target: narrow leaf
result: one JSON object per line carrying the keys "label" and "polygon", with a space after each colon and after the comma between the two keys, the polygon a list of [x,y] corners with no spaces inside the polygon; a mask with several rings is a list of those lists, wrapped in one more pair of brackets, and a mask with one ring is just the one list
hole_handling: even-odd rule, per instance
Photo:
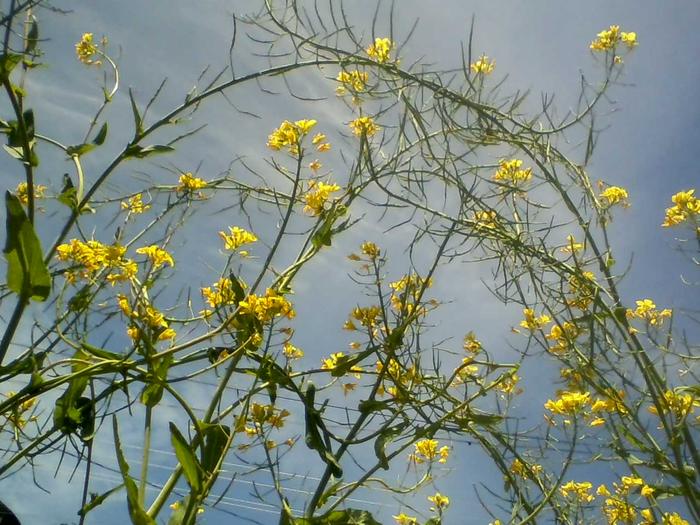
{"label": "narrow leaf", "polygon": [[194,493],[199,494],[201,490],[201,468],[193,451],[188,442],[176,427],[174,423],[170,422],[171,441],[177,458],[182,466],[184,474]]}

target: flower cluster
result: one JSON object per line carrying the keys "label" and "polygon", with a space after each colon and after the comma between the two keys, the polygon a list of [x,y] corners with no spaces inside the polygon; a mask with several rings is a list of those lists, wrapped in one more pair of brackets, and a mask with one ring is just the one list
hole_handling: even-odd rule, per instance
{"label": "flower cluster", "polygon": [[528,182],[532,177],[532,172],[531,168],[521,169],[523,161],[518,159],[513,159],[509,160],[501,160],[499,164],[499,168],[496,172],[493,177],[494,180],[512,185],[516,185]]}
{"label": "flower cluster", "polygon": [[160,341],[174,339],[177,334],[171,327],[165,316],[144,299],[139,300],[135,307],[131,305],[128,298],[122,294],[117,294],[117,304],[122,312],[130,321],[130,325],[126,332],[132,340],[137,341],[143,337],[151,337],[155,340]]}
{"label": "flower cluster", "polygon": [[535,463],[529,464],[524,462],[517,458],[512,461],[512,463],[509,470],[513,475],[518,476],[524,479],[528,479],[539,476],[543,471],[543,467],[540,465]]}
{"label": "flower cluster", "polygon": [[263,433],[263,427],[268,424],[270,428],[278,429],[283,428],[286,419],[291,413],[285,409],[279,409],[271,405],[265,405],[253,402],[250,408],[247,420],[252,426],[247,426],[243,429],[249,437],[254,437]]}
{"label": "flower cluster", "polygon": [[446,446],[439,447],[439,441],[434,439],[422,439],[414,444],[415,449],[413,453],[409,455],[409,460],[417,464],[421,464],[427,461],[431,463],[436,459],[442,464],[446,463],[450,453],[450,448]]}
{"label": "flower cluster", "polygon": [[391,61],[390,54],[395,44],[388,38],[375,38],[374,43],[369,46],[366,50],[368,56],[377,62],[381,64]]}
{"label": "flower cluster", "polygon": [[[224,249],[234,251],[238,249],[242,245],[256,242],[258,239],[253,233],[249,232],[242,228],[233,226],[235,227],[229,227],[229,235],[222,231],[219,232],[219,235],[224,242]],[[247,256],[247,252],[243,251],[240,253]]]}
{"label": "flower cluster", "polygon": [[638,45],[636,32],[620,32],[620,25],[611,25],[609,28],[598,33],[597,38],[590,43],[590,49],[594,51],[603,51],[614,50],[618,43],[624,43],[628,48],[632,48]]}
{"label": "flower cluster", "polygon": [[[5,418],[15,429],[20,430],[24,428],[28,422],[38,420],[37,416],[32,415],[31,414],[27,420],[26,414],[32,412],[37,402],[37,398],[36,397],[30,398],[24,401],[10,411],[3,414]],[[13,391],[9,391],[2,395],[8,399],[13,397],[18,394]]]}
{"label": "flower cluster", "polygon": [[665,219],[662,225],[664,227],[670,227],[677,226],[686,222],[696,227],[699,227],[700,215],[700,199],[694,196],[695,189],[679,192],[672,196],[672,201],[675,205],[666,209],[665,215]]}
{"label": "flower cluster", "polygon": [[559,490],[563,497],[567,498],[572,497],[582,503],[589,503],[595,499],[594,495],[589,493],[592,488],[592,483],[588,482],[581,482],[569,481],[561,486]]}
{"label": "flower cluster", "polygon": [[428,500],[436,506],[430,509],[432,510],[440,512],[449,506],[450,502],[449,498],[437,492],[435,495],[428,497]]}
{"label": "flower cluster", "polygon": [[146,255],[150,262],[153,264],[153,268],[156,269],[168,263],[172,268],[174,265],[174,261],[170,253],[156,245],[152,245],[136,249],[136,253]]}
{"label": "flower cluster", "polygon": [[[387,393],[399,401],[403,401],[403,392],[412,390],[412,386],[421,383],[421,374],[416,362],[408,367],[402,366],[395,358],[389,358],[386,364],[386,371],[384,363],[377,361],[376,366],[377,375],[384,371],[389,386],[382,385],[379,391],[382,394]],[[397,388],[398,384],[402,388]]]}
{"label": "flower cluster", "polygon": [[474,219],[477,228],[497,228],[499,223],[499,217],[497,212],[493,210],[485,210],[481,211],[476,211],[474,214]]}
{"label": "flower cluster", "polygon": [[92,281],[97,273],[104,269],[109,270],[106,279],[113,285],[118,282],[127,281],[136,275],[138,269],[136,263],[132,260],[124,257],[126,253],[126,248],[117,244],[111,245],[105,245],[95,240],[84,242],[73,238],[69,243],[57,246],[57,258],[62,261],[72,262],[81,268],[80,272],[69,271],[64,274],[69,282],[75,282],[77,277]]}
{"label": "flower cluster", "polygon": [[394,519],[397,525],[418,525],[417,518],[413,517],[401,512],[400,514],[392,516]]}
{"label": "flower cluster", "polygon": [[[93,33],[84,33],[79,41],[75,45],[76,54],[79,61],[86,65],[93,65],[97,66],[101,65],[101,61],[95,57],[103,53],[102,52],[95,43]],[[108,43],[105,37],[100,42],[103,47]]]}
{"label": "flower cluster", "polygon": [[398,311],[403,311],[409,315],[413,313],[424,289],[431,287],[433,283],[432,278],[423,278],[415,274],[410,274],[402,277],[400,280],[390,283],[389,286],[393,291],[390,300],[393,308]]}
{"label": "flower cluster", "polygon": [[[676,420],[681,421],[683,420],[694,412],[695,408],[700,406],[700,400],[696,399],[692,394],[676,392],[673,390],[667,390],[663,395],[662,404],[664,409],[672,413]],[[654,406],[650,406],[649,411],[658,416],[658,409]]]}
{"label": "flower cluster", "polygon": [[600,193],[599,197],[603,202],[604,207],[607,208],[618,204],[624,207],[629,207],[628,196],[628,192],[624,188],[616,186],[610,186]]}
{"label": "flower cluster", "polygon": [[151,204],[144,204],[143,199],[142,192],[134,195],[127,200],[121,202],[121,209],[128,211],[129,214],[140,214],[146,211],[151,208]]}
{"label": "flower cluster", "polygon": [[239,306],[241,314],[250,314],[257,318],[261,323],[265,324],[270,322],[276,317],[284,317],[291,319],[295,317],[295,313],[290,302],[284,296],[280,295],[272,289],[268,288],[264,296],[260,296],[253,294],[246,297],[246,299],[240,302]]}
{"label": "flower cluster", "polygon": [[350,122],[349,126],[350,126],[354,134],[359,137],[365,136],[366,137],[370,137],[374,135],[381,129],[374,121],[372,117],[366,116],[362,116],[364,117],[359,117]]}
{"label": "flower cluster", "polygon": [[549,347],[549,351],[555,354],[560,354],[565,352],[571,348],[575,341],[582,331],[576,324],[565,320],[562,324],[555,324],[550,328],[550,333],[545,336],[547,340],[554,341],[553,345]]}
{"label": "flower cluster", "polygon": [[589,271],[584,271],[579,275],[572,275],[569,279],[569,293],[573,296],[565,302],[568,306],[582,310],[586,310],[590,305],[594,298],[596,293],[596,288],[595,275]]}
{"label": "flower cluster", "polygon": [[591,401],[589,392],[571,392],[565,391],[560,393],[556,400],[548,400],[543,407],[554,414],[559,415],[575,415],[582,412],[586,407],[590,405]]}
{"label": "flower cluster", "polygon": [[285,342],[283,346],[282,352],[285,357],[290,360],[300,359],[304,356],[304,352],[299,348],[295,346],[289,342]]}
{"label": "flower cluster", "polygon": [[[322,364],[321,369],[331,372],[340,366],[344,366],[348,359],[348,357],[342,352],[333,353],[327,358],[322,359]],[[362,368],[354,364],[349,370],[357,379],[359,379],[363,370]]]}
{"label": "flower cluster", "polygon": [[[14,193],[22,204],[26,206],[29,202],[28,186],[26,182],[20,182],[17,186]],[[44,198],[44,195],[47,188],[43,185],[37,184],[33,184],[34,195],[34,199],[40,199]]]}
{"label": "flower cluster", "polygon": [[[317,120],[308,119],[304,119],[293,122],[286,120],[268,136],[267,146],[276,151],[286,148],[294,156],[298,156],[300,151],[301,142],[317,124]],[[319,133],[313,137],[312,144],[316,145],[319,151],[326,151],[331,148],[328,143],[323,143],[325,136]]]}
{"label": "flower cluster", "polygon": [[[208,304],[211,308],[217,308],[224,305],[231,305],[236,303],[236,296],[231,278],[221,278],[211,287],[206,287],[201,289],[201,293]],[[245,287],[245,283],[241,283],[241,286]]]}
{"label": "flower cluster", "polygon": [[523,309],[524,320],[520,322],[520,326],[529,330],[534,331],[540,329],[547,324],[551,322],[551,317],[545,314],[537,316],[533,310],[529,308]]}
{"label": "flower cluster", "polygon": [[470,64],[470,68],[473,73],[478,74],[487,75],[492,73],[495,67],[495,62],[486,55],[481,55],[474,63]]}
{"label": "flower cluster", "polygon": [[670,318],[672,315],[672,309],[667,309],[657,310],[654,302],[650,299],[636,300],[637,309],[628,309],[626,313],[627,317],[631,319],[641,319],[653,326],[660,326],[666,318]]}
{"label": "flower cluster", "polygon": [[324,211],[332,193],[339,191],[341,187],[335,184],[329,184],[319,181],[310,181],[308,191],[304,196],[305,205],[302,211],[312,216],[320,216]]}
{"label": "flower cluster", "polygon": [[356,70],[351,71],[340,71],[335,79],[341,84],[335,91],[340,95],[344,94],[347,89],[350,89],[356,93],[363,92],[365,89],[369,79],[368,73]]}
{"label": "flower cluster", "polygon": [[187,194],[192,193],[200,189],[207,187],[207,182],[200,178],[196,177],[190,172],[186,172],[181,174],[179,178],[179,183],[175,191]]}

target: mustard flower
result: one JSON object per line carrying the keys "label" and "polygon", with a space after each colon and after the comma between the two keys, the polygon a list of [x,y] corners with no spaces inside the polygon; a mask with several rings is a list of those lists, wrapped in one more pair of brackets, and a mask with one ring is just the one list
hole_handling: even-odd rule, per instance
{"label": "mustard flower", "polygon": [[534,331],[540,329],[551,321],[551,319],[548,315],[544,314],[537,316],[533,310],[529,308],[523,309],[523,314],[525,318],[520,324],[520,326],[529,330]]}
{"label": "mustard flower", "polygon": [[594,500],[595,496],[589,493],[592,487],[592,483],[588,482],[578,482],[570,481],[561,486],[559,490],[563,497],[567,498],[572,497],[583,503],[588,503]]}
{"label": "mustard flower", "polygon": [[224,242],[224,249],[233,251],[238,249],[242,245],[256,242],[258,239],[253,233],[249,232],[242,228],[234,226],[235,227],[229,227],[229,235],[222,231],[219,232],[219,235]]}
{"label": "mustard flower", "polygon": [[521,169],[523,161],[518,159],[513,159],[509,160],[501,160],[499,164],[499,168],[493,176],[494,180],[514,185],[528,182],[532,177],[532,172],[531,168]]}
{"label": "mustard flower", "polygon": [[470,65],[470,70],[476,74],[488,75],[493,72],[495,66],[495,62],[489,59],[488,55],[481,55],[475,62]]}
{"label": "mustard flower", "polygon": [[636,32],[622,32],[619,25],[611,25],[608,29],[600,32],[595,40],[591,42],[589,48],[594,51],[607,51],[614,50],[618,43],[623,43],[630,49],[638,45],[637,36]]}
{"label": "mustard flower", "polygon": [[363,136],[370,137],[376,134],[380,129],[380,128],[374,121],[372,117],[365,116],[363,117],[359,117],[350,122],[349,126],[350,126],[354,134],[359,137]]}
{"label": "mustard flower", "polygon": [[176,189],[176,191],[184,193],[190,193],[203,188],[207,187],[207,182],[200,178],[196,177],[190,172],[186,172],[181,174],[179,178],[179,183]]}
{"label": "mustard flower", "polygon": [[[14,192],[17,197],[23,205],[27,206],[29,202],[28,187],[27,182],[20,182],[17,186]],[[43,185],[37,184],[33,184],[34,194],[34,199],[40,199],[44,198],[44,195],[47,188]]]}
{"label": "mustard flower", "polygon": [[369,80],[369,76],[367,72],[363,72],[356,70],[351,71],[340,71],[337,76],[336,79],[341,85],[338,90],[339,94],[343,94],[346,89],[351,89],[356,92],[360,92],[364,91]]}
{"label": "mustard flower", "polygon": [[691,223],[693,225],[697,226],[700,216],[700,199],[694,196],[695,189],[679,192],[672,196],[672,201],[675,205],[666,209],[665,219],[662,227],[670,227],[677,226],[685,222]]}
{"label": "mustard flower", "polygon": [[607,208],[619,204],[624,207],[629,207],[628,198],[628,192],[624,188],[615,186],[610,186],[600,193],[600,198],[604,201],[604,206]]}
{"label": "mustard flower", "polygon": [[543,407],[554,414],[565,415],[573,415],[581,412],[584,408],[590,404],[590,392],[573,392],[563,391],[556,400],[548,400]]}
{"label": "mustard flower", "polygon": [[390,61],[390,53],[395,44],[388,38],[375,38],[374,43],[369,46],[366,50],[369,57],[381,64]]}
{"label": "mustard flower", "polygon": [[129,198],[127,201],[121,201],[121,208],[131,214],[140,214],[146,211],[151,208],[151,204],[146,204],[142,201],[143,197],[141,193],[139,193]]}
{"label": "mustard flower", "polygon": [[398,515],[394,515],[392,516],[396,522],[397,525],[417,525],[417,518],[409,516],[402,512]]}
{"label": "mustard flower", "polygon": [[446,496],[444,496],[438,492],[436,492],[435,495],[428,497],[428,500],[436,506],[431,508],[431,510],[441,511],[450,505],[450,499]]}
{"label": "mustard flower", "polygon": [[325,210],[326,205],[332,193],[339,191],[341,187],[335,184],[328,184],[318,181],[311,181],[309,184],[309,191],[304,195],[305,206],[302,211],[312,216],[321,215]]}
{"label": "mustard flower", "polygon": [[79,61],[86,65],[94,65],[99,66],[102,62],[99,60],[95,59],[95,55],[99,55],[99,50],[97,46],[94,42],[94,37],[93,33],[84,33],[79,41],[75,45],[76,54]]}
{"label": "mustard flower", "polygon": [[155,269],[168,263],[172,268],[174,265],[174,261],[171,255],[165,250],[155,245],[152,245],[136,249],[136,253],[146,255],[148,259],[152,262]]}

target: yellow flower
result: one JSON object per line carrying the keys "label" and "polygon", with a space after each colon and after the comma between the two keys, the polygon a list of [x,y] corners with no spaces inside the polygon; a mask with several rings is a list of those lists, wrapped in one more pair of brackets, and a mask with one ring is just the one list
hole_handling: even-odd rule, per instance
{"label": "yellow flower", "polygon": [[540,329],[551,321],[551,319],[548,315],[544,314],[536,317],[534,310],[527,308],[523,310],[523,314],[525,318],[520,324],[520,326],[529,330],[534,331]]}
{"label": "yellow flower", "polygon": [[388,38],[375,38],[374,43],[368,47],[366,51],[369,57],[379,63],[387,63],[390,59],[390,53],[395,44]]}
{"label": "yellow flower", "polygon": [[[682,420],[693,413],[696,407],[700,406],[700,401],[695,398],[692,394],[684,393],[677,393],[672,390],[667,390],[663,395],[662,401],[661,403],[664,409],[672,413],[677,420]],[[649,411],[658,416],[658,412],[655,406],[650,406]]]}
{"label": "yellow flower", "polygon": [[495,62],[489,59],[487,55],[481,55],[479,59],[470,65],[470,69],[476,74],[488,75],[488,74],[492,73],[495,67]]}
{"label": "yellow flower", "polygon": [[330,197],[330,194],[338,191],[342,188],[335,184],[328,184],[318,181],[311,181],[309,184],[309,189],[303,198],[306,204],[302,211],[312,216],[316,216],[320,215],[325,211],[325,207]]}
{"label": "yellow flower", "polygon": [[403,512],[398,515],[391,516],[395,519],[397,525],[417,525],[417,518],[406,515]]}
{"label": "yellow flower", "polygon": [[583,243],[578,243],[573,235],[567,235],[567,244],[559,250],[563,253],[576,253],[584,249]]}
{"label": "yellow flower", "polygon": [[322,164],[317,160],[315,160],[309,164],[309,168],[313,171],[315,172],[321,169],[322,168]]}
{"label": "yellow flower", "polygon": [[229,227],[229,233],[228,235],[224,232],[220,230],[219,235],[224,242],[224,250],[236,250],[242,245],[256,242],[258,239],[255,235],[241,228],[233,226],[235,227]]}
{"label": "yellow flower", "polygon": [[436,510],[441,511],[448,506],[449,506],[450,502],[448,497],[442,495],[438,492],[436,492],[435,495],[428,497],[428,500],[435,505],[435,508],[431,508],[431,510]]}
{"label": "yellow flower", "polygon": [[464,337],[463,349],[473,354],[479,353],[482,349],[482,344],[476,337],[475,333],[471,331]]}
{"label": "yellow flower", "polygon": [[624,188],[615,186],[610,186],[600,193],[600,198],[605,201],[607,201],[603,203],[607,209],[608,208],[614,205],[619,204],[624,207],[629,207],[628,196],[628,192]]}
{"label": "yellow flower", "polygon": [[666,209],[665,219],[662,227],[671,227],[679,225],[685,222],[691,223],[691,225],[697,226],[700,215],[700,200],[694,196],[695,189],[679,192],[672,196],[672,200],[674,206]]}
{"label": "yellow flower", "polygon": [[548,400],[543,407],[555,414],[566,415],[573,415],[579,412],[590,404],[590,392],[571,392],[565,391],[560,394],[558,399],[554,400]]}
{"label": "yellow flower", "polygon": [[101,61],[94,58],[99,52],[97,45],[93,41],[93,33],[84,33],[79,41],[75,45],[76,54],[79,61],[86,65],[100,65]]}
{"label": "yellow flower", "polygon": [[340,71],[337,76],[336,80],[341,83],[343,90],[349,88],[356,92],[363,92],[369,79],[368,73],[355,70],[352,71]]}
{"label": "yellow flower", "polygon": [[179,184],[176,189],[176,191],[186,193],[190,193],[203,188],[207,187],[207,182],[200,178],[196,177],[190,172],[180,174],[182,175],[179,178]]}
{"label": "yellow flower", "polygon": [[[331,372],[339,366],[344,365],[348,359],[343,352],[337,352],[332,354],[327,358],[323,359],[321,369]],[[350,368],[349,372],[350,372],[358,379],[360,378],[363,371],[361,367],[355,365]]]}
{"label": "yellow flower", "polygon": [[291,360],[295,359],[299,359],[304,356],[304,352],[300,349],[293,345],[289,342],[285,342],[283,346],[283,354],[286,358]]}
{"label": "yellow flower", "polygon": [[499,164],[499,168],[493,176],[494,180],[507,183],[514,185],[527,182],[532,178],[532,172],[531,168],[521,169],[523,161],[518,159],[512,159],[510,160],[501,160]]}
{"label": "yellow flower", "polygon": [[174,261],[171,255],[165,250],[155,245],[151,245],[149,246],[137,248],[136,253],[146,255],[149,260],[153,263],[154,269],[156,269],[168,263],[172,268],[174,265]]}
{"label": "yellow flower", "polygon": [[559,490],[563,497],[567,498],[572,496],[584,503],[588,503],[594,500],[596,497],[589,493],[593,483],[587,482],[579,482],[569,481],[569,482],[561,486]]}
{"label": "yellow flower", "polygon": [[278,128],[273,131],[268,137],[267,146],[276,151],[286,147],[291,155],[298,156],[300,145],[302,140],[317,124],[317,120],[307,119],[302,119],[293,123],[287,120],[283,121]]}
{"label": "yellow flower", "polygon": [[140,214],[146,211],[151,208],[151,204],[144,204],[142,200],[142,195],[143,194],[139,193],[129,198],[127,201],[121,201],[121,208],[127,211],[132,214]]}
{"label": "yellow flower", "polygon": [[672,315],[672,310],[670,309],[657,310],[654,302],[650,299],[636,300],[637,308],[634,310],[628,308],[626,314],[629,319],[636,318],[643,320],[654,326],[660,326],[666,318],[670,318]]}
{"label": "yellow flower", "polygon": [[597,39],[591,42],[590,49],[594,51],[605,51],[614,49],[618,42],[620,42],[622,38],[622,34],[629,35],[634,35],[631,37],[629,36],[625,37],[633,42],[636,42],[636,33],[621,33],[619,25],[612,25],[606,30],[602,31],[597,35]]}
{"label": "yellow flower", "polygon": [[255,294],[248,295],[245,300],[239,303],[240,313],[254,315],[262,324],[269,323],[274,317],[285,317],[292,320],[296,314],[291,304],[284,296],[280,295],[269,287],[266,291],[265,296],[259,296]]}
{"label": "yellow flower", "polygon": [[363,254],[364,254],[372,259],[376,259],[380,254],[380,248],[375,244],[371,242],[364,242],[361,246],[361,250]]}
{"label": "yellow flower", "polygon": [[[29,199],[28,190],[28,186],[26,182],[20,182],[17,186],[14,193],[23,205],[28,205]],[[38,184],[34,184],[33,188],[34,190],[34,199],[40,199],[44,198],[44,194],[46,189],[46,186]]]}
{"label": "yellow flower", "polygon": [[636,32],[621,32],[621,41],[625,44],[630,48],[638,45]]}
{"label": "yellow flower", "polygon": [[[210,307],[215,308],[224,305],[235,304],[236,297],[231,279],[227,278],[221,278],[211,287],[202,288],[201,292],[204,298]],[[245,283],[240,284],[245,288]]]}
{"label": "yellow flower", "polygon": [[350,126],[354,134],[359,137],[363,136],[370,137],[377,133],[381,129],[374,121],[372,117],[364,116],[365,117],[360,117],[350,122],[349,126]]}
{"label": "yellow flower", "polygon": [[662,519],[662,525],[690,525],[690,523],[684,519],[680,517],[680,515],[674,512],[675,513],[664,513]]}
{"label": "yellow flower", "polygon": [[525,479],[531,478],[533,474],[536,476],[542,473],[543,469],[542,465],[534,464],[527,464],[516,458],[512,463],[510,469],[509,469],[512,474],[519,476]]}
{"label": "yellow flower", "polygon": [[474,216],[474,220],[477,228],[496,228],[498,225],[498,215],[496,211],[492,210],[485,211],[476,211]]}
{"label": "yellow flower", "polygon": [[439,463],[446,463],[449,456],[450,449],[447,445],[439,448],[439,444],[438,440],[432,439],[422,439],[414,444],[415,450],[408,458],[418,464],[422,463],[426,460],[430,462],[437,458]]}

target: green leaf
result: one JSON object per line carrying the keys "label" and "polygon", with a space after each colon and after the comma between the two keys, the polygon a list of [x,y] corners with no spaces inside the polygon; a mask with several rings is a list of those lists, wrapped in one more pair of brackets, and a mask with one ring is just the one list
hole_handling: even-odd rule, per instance
{"label": "green leaf", "polygon": [[334,222],[328,218],[327,218],[318,230],[314,234],[311,240],[314,248],[319,249],[323,246],[331,246],[332,242],[331,241],[333,232],[332,227]]}
{"label": "green leaf", "polygon": [[133,144],[128,146],[124,154],[124,158],[137,158],[142,159],[152,155],[171,152],[175,150],[173,147],[165,145],[154,145],[143,147],[137,144]]}
{"label": "green leaf", "polygon": [[190,445],[174,424],[170,421],[169,426],[171,434],[171,440],[176,456],[182,467],[186,478],[194,494],[199,494],[202,488],[201,479],[201,467]]}
{"label": "green leaf", "polygon": [[85,515],[92,510],[103,503],[109,496],[120,490],[124,488],[124,484],[120,484],[104,493],[99,495],[95,493],[90,493],[90,500],[78,511],[78,515],[82,516]]}
{"label": "green leaf", "polygon": [[131,104],[132,111],[135,125],[135,132],[136,136],[140,136],[143,131],[142,119],[135,101],[133,95],[133,93],[131,89],[128,91]]}
{"label": "green leaf", "polygon": [[91,143],[84,143],[76,145],[67,147],[66,150],[67,155],[72,156],[80,156],[90,151],[96,147],[96,145]]}
{"label": "green leaf", "polygon": [[172,353],[159,361],[153,366],[152,372],[154,376],[141,393],[141,402],[147,406],[154,406],[158,404],[162,398],[164,390],[163,384],[167,381],[167,374],[173,359]]}
{"label": "green leaf", "polygon": [[0,56],[0,81],[8,80],[12,71],[21,60],[22,56],[18,54],[4,54]]}
{"label": "green leaf", "polygon": [[108,125],[106,121],[101,127],[98,133],[94,139],[92,143],[98,146],[103,144],[106,138],[108,129]]}
{"label": "green leaf", "polygon": [[7,216],[6,221],[7,237],[4,251],[7,261],[7,282],[8,288],[25,299],[33,299],[39,301],[45,301],[49,296],[51,289],[51,277],[43,259],[43,253],[40,243],[33,226],[29,220],[19,199],[7,190],[6,195],[6,208]]}
{"label": "green leaf", "polygon": [[139,502],[138,491],[135,481],[129,476],[129,466],[123,454],[119,435],[116,414],[113,417],[113,427],[115,447],[119,468],[123,479],[127,494],[127,500],[129,513],[131,520],[134,525],[156,525],[155,520],[147,514]]}
{"label": "green leaf", "polygon": [[375,454],[382,469],[387,471],[389,468],[389,463],[385,451],[387,444],[399,436],[400,436],[404,429],[407,427],[408,423],[402,423],[402,424],[384,429],[376,439],[374,445]]}
{"label": "green leaf", "polygon": [[202,432],[204,435],[204,446],[202,452],[201,465],[205,473],[212,473],[216,468],[219,461],[226,453],[230,434],[230,428],[219,424],[209,424],[207,425],[202,425]]}

